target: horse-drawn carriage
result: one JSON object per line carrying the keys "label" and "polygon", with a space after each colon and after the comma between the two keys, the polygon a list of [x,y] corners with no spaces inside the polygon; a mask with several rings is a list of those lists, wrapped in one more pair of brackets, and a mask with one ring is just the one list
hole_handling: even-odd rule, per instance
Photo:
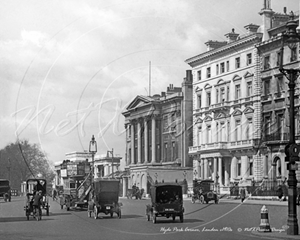
{"label": "horse-drawn carriage", "polygon": [[104,213],[106,215],[110,214],[111,218],[115,212],[118,216],[118,218],[121,218],[121,209],[122,203],[118,203],[119,197],[119,185],[120,183],[118,179],[102,179],[98,178],[100,179],[95,179],[93,183],[93,189],[90,193],[90,199],[88,203],[88,216],[91,217],[93,212],[95,220],[96,219],[97,219],[100,212]]}
{"label": "horse-drawn carriage", "polygon": [[144,195],[144,191],[143,187],[142,189],[138,189],[140,188],[138,187],[134,185],[133,184],[132,189],[128,189],[127,192],[127,199],[133,199],[131,198],[135,197],[135,199],[142,199],[143,193]]}
{"label": "horse-drawn carriage", "polygon": [[173,222],[177,216],[180,218],[180,222],[183,222],[183,215],[184,211],[183,202],[182,186],[177,183],[158,183],[151,186],[150,190],[151,200],[151,204],[146,206],[146,212],[147,220],[150,221],[152,217],[153,224],[157,222],[157,217],[164,217],[168,218],[172,216]]}
{"label": "horse-drawn carriage", "polygon": [[203,202],[209,203],[209,201],[214,201],[217,205],[219,201],[219,197],[216,190],[216,185],[213,180],[199,180],[193,182],[193,193],[191,201],[194,203],[195,203],[198,199],[200,203],[205,203]]}
{"label": "horse-drawn carriage", "polygon": [[[28,179],[26,182],[26,200],[24,208],[26,217],[28,221],[30,216],[31,216],[35,217],[34,213],[33,202],[35,195],[39,192],[40,192],[42,196],[41,207],[41,211],[43,208],[46,212],[46,215],[49,216],[49,208],[50,208],[48,200],[47,191],[47,183],[46,179]],[[42,212],[40,212],[40,217],[41,219]]]}

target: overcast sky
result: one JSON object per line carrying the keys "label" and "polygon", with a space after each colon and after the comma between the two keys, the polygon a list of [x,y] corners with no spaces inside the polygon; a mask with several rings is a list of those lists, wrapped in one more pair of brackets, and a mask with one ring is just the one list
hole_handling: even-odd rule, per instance
{"label": "overcast sky", "polygon": [[[47,154],[49,161],[56,162],[65,159],[65,152],[88,150],[89,141],[94,133],[98,144],[98,154],[104,154],[113,148],[115,153],[125,157],[125,148],[124,117],[121,113],[136,95],[149,95],[149,64],[151,60],[151,94],[159,93],[165,90],[170,83],[179,88],[189,66],[183,61],[206,50],[205,42],[209,40],[225,40],[224,34],[229,33],[233,27],[238,34],[246,33],[244,27],[250,23],[261,25],[261,18],[258,12],[263,8],[263,0],[89,0],[15,0],[5,1],[1,0],[0,5],[0,77],[1,81],[0,126],[1,135],[0,148],[19,139],[27,139],[32,143],[38,143]],[[298,11],[299,0],[272,0],[271,7],[276,12],[282,12],[285,5],[289,11]]]}

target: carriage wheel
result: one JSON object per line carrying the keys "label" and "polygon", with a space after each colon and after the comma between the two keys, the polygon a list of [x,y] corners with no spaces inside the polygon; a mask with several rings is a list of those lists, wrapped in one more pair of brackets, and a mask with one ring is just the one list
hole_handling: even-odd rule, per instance
{"label": "carriage wheel", "polygon": [[94,219],[97,219],[98,217],[98,210],[97,206],[94,206]]}

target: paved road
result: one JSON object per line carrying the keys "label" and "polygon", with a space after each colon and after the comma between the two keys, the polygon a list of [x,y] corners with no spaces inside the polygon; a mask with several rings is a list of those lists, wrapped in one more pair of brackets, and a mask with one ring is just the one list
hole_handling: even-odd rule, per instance
{"label": "paved road", "polygon": [[79,240],[83,239],[92,240],[120,239],[129,240],[142,239],[146,240],[159,239],[167,240],[196,239],[230,239],[235,240],[245,239],[249,240],[276,237],[283,240],[286,236],[286,232],[278,232],[283,231],[286,224],[287,214],[287,203],[275,203],[271,201],[266,201],[269,210],[270,224],[274,230],[272,234],[260,233],[254,232],[260,224],[260,210],[264,202],[253,202],[247,201],[242,204],[237,200],[222,199],[219,204],[203,204],[197,203],[193,204],[188,200],[184,200],[185,213],[184,218],[184,222],[180,223],[178,218],[174,223],[169,219],[159,217],[157,225],[147,221],[145,215],[146,204],[150,203],[149,199],[139,200],[134,200],[120,199],[124,206],[122,210],[122,218],[118,219],[116,215],[113,219],[100,213],[100,219],[88,218],[86,211],[71,211],[61,210],[58,203],[50,201],[50,216],[43,216],[43,220],[38,222],[32,219],[27,221],[23,211],[24,202],[24,198],[14,197],[10,203],[5,203],[1,198],[0,205],[0,233],[1,239],[10,240],[33,240],[37,239],[62,240]]}

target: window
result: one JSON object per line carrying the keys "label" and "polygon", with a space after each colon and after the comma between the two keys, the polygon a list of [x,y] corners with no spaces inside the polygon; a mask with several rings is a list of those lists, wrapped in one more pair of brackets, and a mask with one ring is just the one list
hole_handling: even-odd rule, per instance
{"label": "window", "polygon": [[284,90],[284,86],[283,77],[281,76],[276,79],[277,85],[277,92],[280,93]]}
{"label": "window", "polygon": [[216,64],[216,75],[220,74],[219,73],[219,64]]}
{"label": "window", "polygon": [[227,140],[229,143],[230,139],[230,133],[231,129],[230,125],[230,121],[228,121],[227,124]]}
{"label": "window", "polygon": [[250,53],[246,55],[247,66],[248,65],[252,64],[252,54]]}
{"label": "window", "polygon": [[297,59],[297,47],[295,47],[291,49],[291,60],[290,58],[291,62],[293,61],[296,61]]}
{"label": "window", "polygon": [[250,97],[252,94],[252,82],[247,82],[247,97]]}
{"label": "window", "polygon": [[211,104],[211,92],[207,92],[207,106],[209,107]]}
{"label": "window", "polygon": [[248,156],[249,164],[249,175],[252,176],[254,172],[253,169],[253,159],[249,157]]}
{"label": "window", "polygon": [[207,69],[207,78],[210,78],[211,76],[211,68],[209,66]]}
{"label": "window", "polygon": [[197,71],[198,80],[200,81],[201,79],[201,70]]}
{"label": "window", "polygon": [[252,118],[249,118],[248,120],[247,118],[248,124],[246,128],[245,133],[246,140],[251,139],[252,137],[252,130],[253,132],[252,123]]}
{"label": "window", "polygon": [[198,129],[198,146],[200,146],[202,142],[201,140],[202,138],[202,129],[201,125]]}
{"label": "window", "polygon": [[270,94],[270,80],[265,80],[264,83],[264,90],[265,96],[266,96]]}
{"label": "window", "polygon": [[221,95],[220,99],[222,103],[223,102],[225,101],[225,88],[221,88],[220,91],[220,97]]}
{"label": "window", "polygon": [[241,93],[240,84],[237,84],[235,87],[235,99],[239,99],[241,97]]}
{"label": "window", "polygon": [[197,95],[197,98],[198,108],[201,108],[201,104],[202,104],[201,98],[202,96],[201,95]]}
{"label": "window", "polygon": [[216,103],[219,103],[219,91],[220,90],[216,89]]}
{"label": "window", "polygon": [[207,126],[207,142],[205,143],[211,143],[211,126],[209,126],[211,125]]}
{"label": "window", "polygon": [[225,72],[225,63],[224,62],[220,64],[220,72],[223,73]]}
{"label": "window", "polygon": [[270,69],[270,56],[268,55],[269,56],[265,56],[264,59],[264,70],[266,70]]}
{"label": "window", "polygon": [[237,175],[240,176],[241,176],[241,161],[239,158],[237,166]]}
{"label": "window", "polygon": [[281,58],[281,52],[277,52],[277,55],[276,66],[280,66]]}
{"label": "window", "polygon": [[237,68],[235,69],[240,68],[240,57],[237,57],[235,60],[235,66]]}
{"label": "window", "polygon": [[229,72],[230,68],[229,61],[227,61],[226,64],[226,71]]}
{"label": "window", "polygon": [[230,97],[230,88],[231,87],[227,86],[227,101],[229,101]]}
{"label": "window", "polygon": [[265,119],[265,125],[264,129],[265,127],[264,131],[265,129],[265,134],[268,135],[271,133],[271,120],[270,116],[266,116]]}
{"label": "window", "polygon": [[236,120],[235,136],[235,140],[238,141],[242,140],[241,139],[241,121],[240,120]]}
{"label": "window", "polygon": [[168,116],[164,116],[163,119],[164,128],[164,132],[167,132],[168,130],[169,124],[168,120]]}

